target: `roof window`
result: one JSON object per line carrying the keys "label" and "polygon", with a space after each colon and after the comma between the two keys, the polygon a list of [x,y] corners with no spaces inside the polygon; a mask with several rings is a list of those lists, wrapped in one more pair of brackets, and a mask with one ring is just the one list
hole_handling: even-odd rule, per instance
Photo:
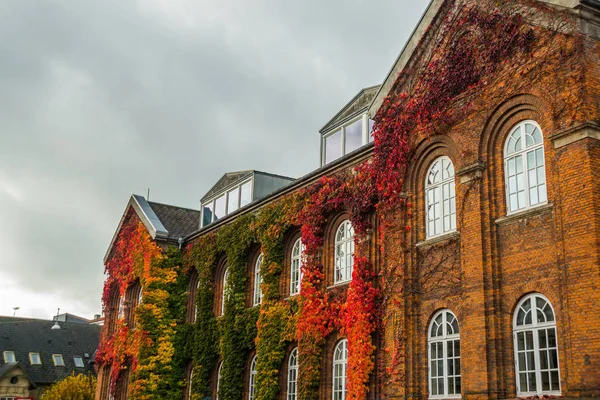
{"label": "roof window", "polygon": [[15,363],[16,361],[16,359],[14,351],[4,351],[3,354],[5,363]]}
{"label": "roof window", "polygon": [[40,354],[38,353],[30,352],[29,355],[29,357],[31,365],[40,365],[42,364]]}
{"label": "roof window", "polygon": [[65,366],[63,356],[60,354],[54,354],[52,355],[53,361],[55,366]]}
{"label": "roof window", "polygon": [[85,364],[84,366],[83,358],[80,356],[74,356],[74,359],[75,367],[80,368],[84,368]]}

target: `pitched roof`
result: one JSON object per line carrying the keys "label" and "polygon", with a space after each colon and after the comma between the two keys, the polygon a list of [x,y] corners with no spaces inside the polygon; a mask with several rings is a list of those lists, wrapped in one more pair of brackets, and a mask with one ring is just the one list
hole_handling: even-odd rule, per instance
{"label": "pitched roof", "polygon": [[176,240],[186,236],[199,228],[200,218],[200,211],[180,207],[148,201],[148,203],[151,207],[168,232],[168,238]]}
{"label": "pitched roof", "polygon": [[[2,317],[0,321],[0,352],[7,351],[13,351],[17,361],[25,371],[30,381],[39,384],[48,384],[69,376],[72,372],[79,373],[95,373],[92,356],[98,347],[101,327],[97,325],[77,323],[59,322],[61,329],[51,329],[55,322],[44,320]],[[31,365],[29,358],[29,352],[39,353],[43,365]],[[65,366],[58,367],[53,364],[52,354],[62,354]],[[84,368],[76,368],[73,356],[81,356],[84,361]],[[4,359],[0,356],[0,368],[7,368]],[[87,352],[90,358],[84,358]]]}
{"label": "pitched roof", "polygon": [[17,362],[13,363],[9,363],[2,365],[0,365],[0,379],[4,377],[15,368],[18,368],[23,371],[23,374],[28,381],[31,386],[36,387],[35,382],[32,381],[27,374],[21,363]]}
{"label": "pitched roof", "polygon": [[375,86],[368,87],[361,90],[328,122],[320,129],[319,133],[325,133],[344,122],[362,113],[367,109],[380,88],[380,85],[373,85]]}
{"label": "pitched roof", "polygon": [[200,221],[200,211],[174,206],[153,202],[148,202],[143,196],[132,194],[119,223],[110,243],[104,258],[104,262],[107,261],[115,244],[120,231],[127,218],[129,210],[133,209],[146,228],[153,239],[176,240],[198,229]]}

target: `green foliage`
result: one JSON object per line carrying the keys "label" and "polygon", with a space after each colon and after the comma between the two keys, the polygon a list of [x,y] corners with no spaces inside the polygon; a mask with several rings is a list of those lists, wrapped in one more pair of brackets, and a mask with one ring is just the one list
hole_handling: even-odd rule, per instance
{"label": "green foliage", "polygon": [[85,375],[81,374],[77,375],[74,374],[54,384],[42,394],[41,400],[94,400],[97,382],[96,377],[89,375]]}
{"label": "green foliage", "polygon": [[184,368],[187,356],[181,350],[185,348],[184,341],[185,304],[187,285],[187,277],[181,273],[182,257],[181,253],[177,248],[172,247],[167,250],[162,258],[152,266],[152,276],[167,275],[166,279],[151,279],[144,291],[143,303],[136,309],[138,324],[137,328],[145,332],[140,344],[137,367],[132,378],[133,384],[130,399],[163,398],[177,398],[181,393],[185,384]]}

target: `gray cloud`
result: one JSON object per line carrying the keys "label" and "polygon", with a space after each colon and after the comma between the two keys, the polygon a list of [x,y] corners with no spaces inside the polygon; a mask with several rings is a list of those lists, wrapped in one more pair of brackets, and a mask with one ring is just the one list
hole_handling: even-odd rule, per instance
{"label": "gray cloud", "polygon": [[76,304],[81,313],[99,311],[103,269],[102,259],[130,193],[144,194],[149,186],[152,200],[196,208],[200,198],[224,172],[242,169],[258,169],[298,177],[318,166],[319,143],[318,129],[360,89],[382,81],[426,6],[426,2],[390,0],[371,2],[352,0],[286,2],[274,0],[241,1],[151,0],[138,1],[10,0],[0,5],[0,120],[0,273],[13,278],[21,288],[47,294],[64,309]]}

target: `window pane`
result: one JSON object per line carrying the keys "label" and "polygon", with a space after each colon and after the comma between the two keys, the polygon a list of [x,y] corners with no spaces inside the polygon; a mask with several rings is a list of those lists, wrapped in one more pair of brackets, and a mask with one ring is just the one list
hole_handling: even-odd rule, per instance
{"label": "window pane", "polygon": [[228,192],[228,208],[226,212],[231,213],[235,211],[239,208],[239,188],[236,188]]}
{"label": "window pane", "polygon": [[212,200],[210,203],[203,206],[203,226],[210,224],[212,222],[213,214],[213,210],[214,206]]}
{"label": "window pane", "polygon": [[345,154],[346,154],[362,146],[362,119],[359,120],[350,125],[345,128]]}
{"label": "window pane", "polygon": [[225,195],[222,195],[215,200],[215,211],[214,209],[215,217],[214,219],[215,221],[225,216]]}
{"label": "window pane", "polygon": [[329,163],[341,157],[341,131],[339,131],[334,134],[330,136],[325,139],[325,151],[326,163]]}
{"label": "window pane", "polygon": [[241,196],[240,207],[242,207],[252,202],[252,180],[241,185]]}

